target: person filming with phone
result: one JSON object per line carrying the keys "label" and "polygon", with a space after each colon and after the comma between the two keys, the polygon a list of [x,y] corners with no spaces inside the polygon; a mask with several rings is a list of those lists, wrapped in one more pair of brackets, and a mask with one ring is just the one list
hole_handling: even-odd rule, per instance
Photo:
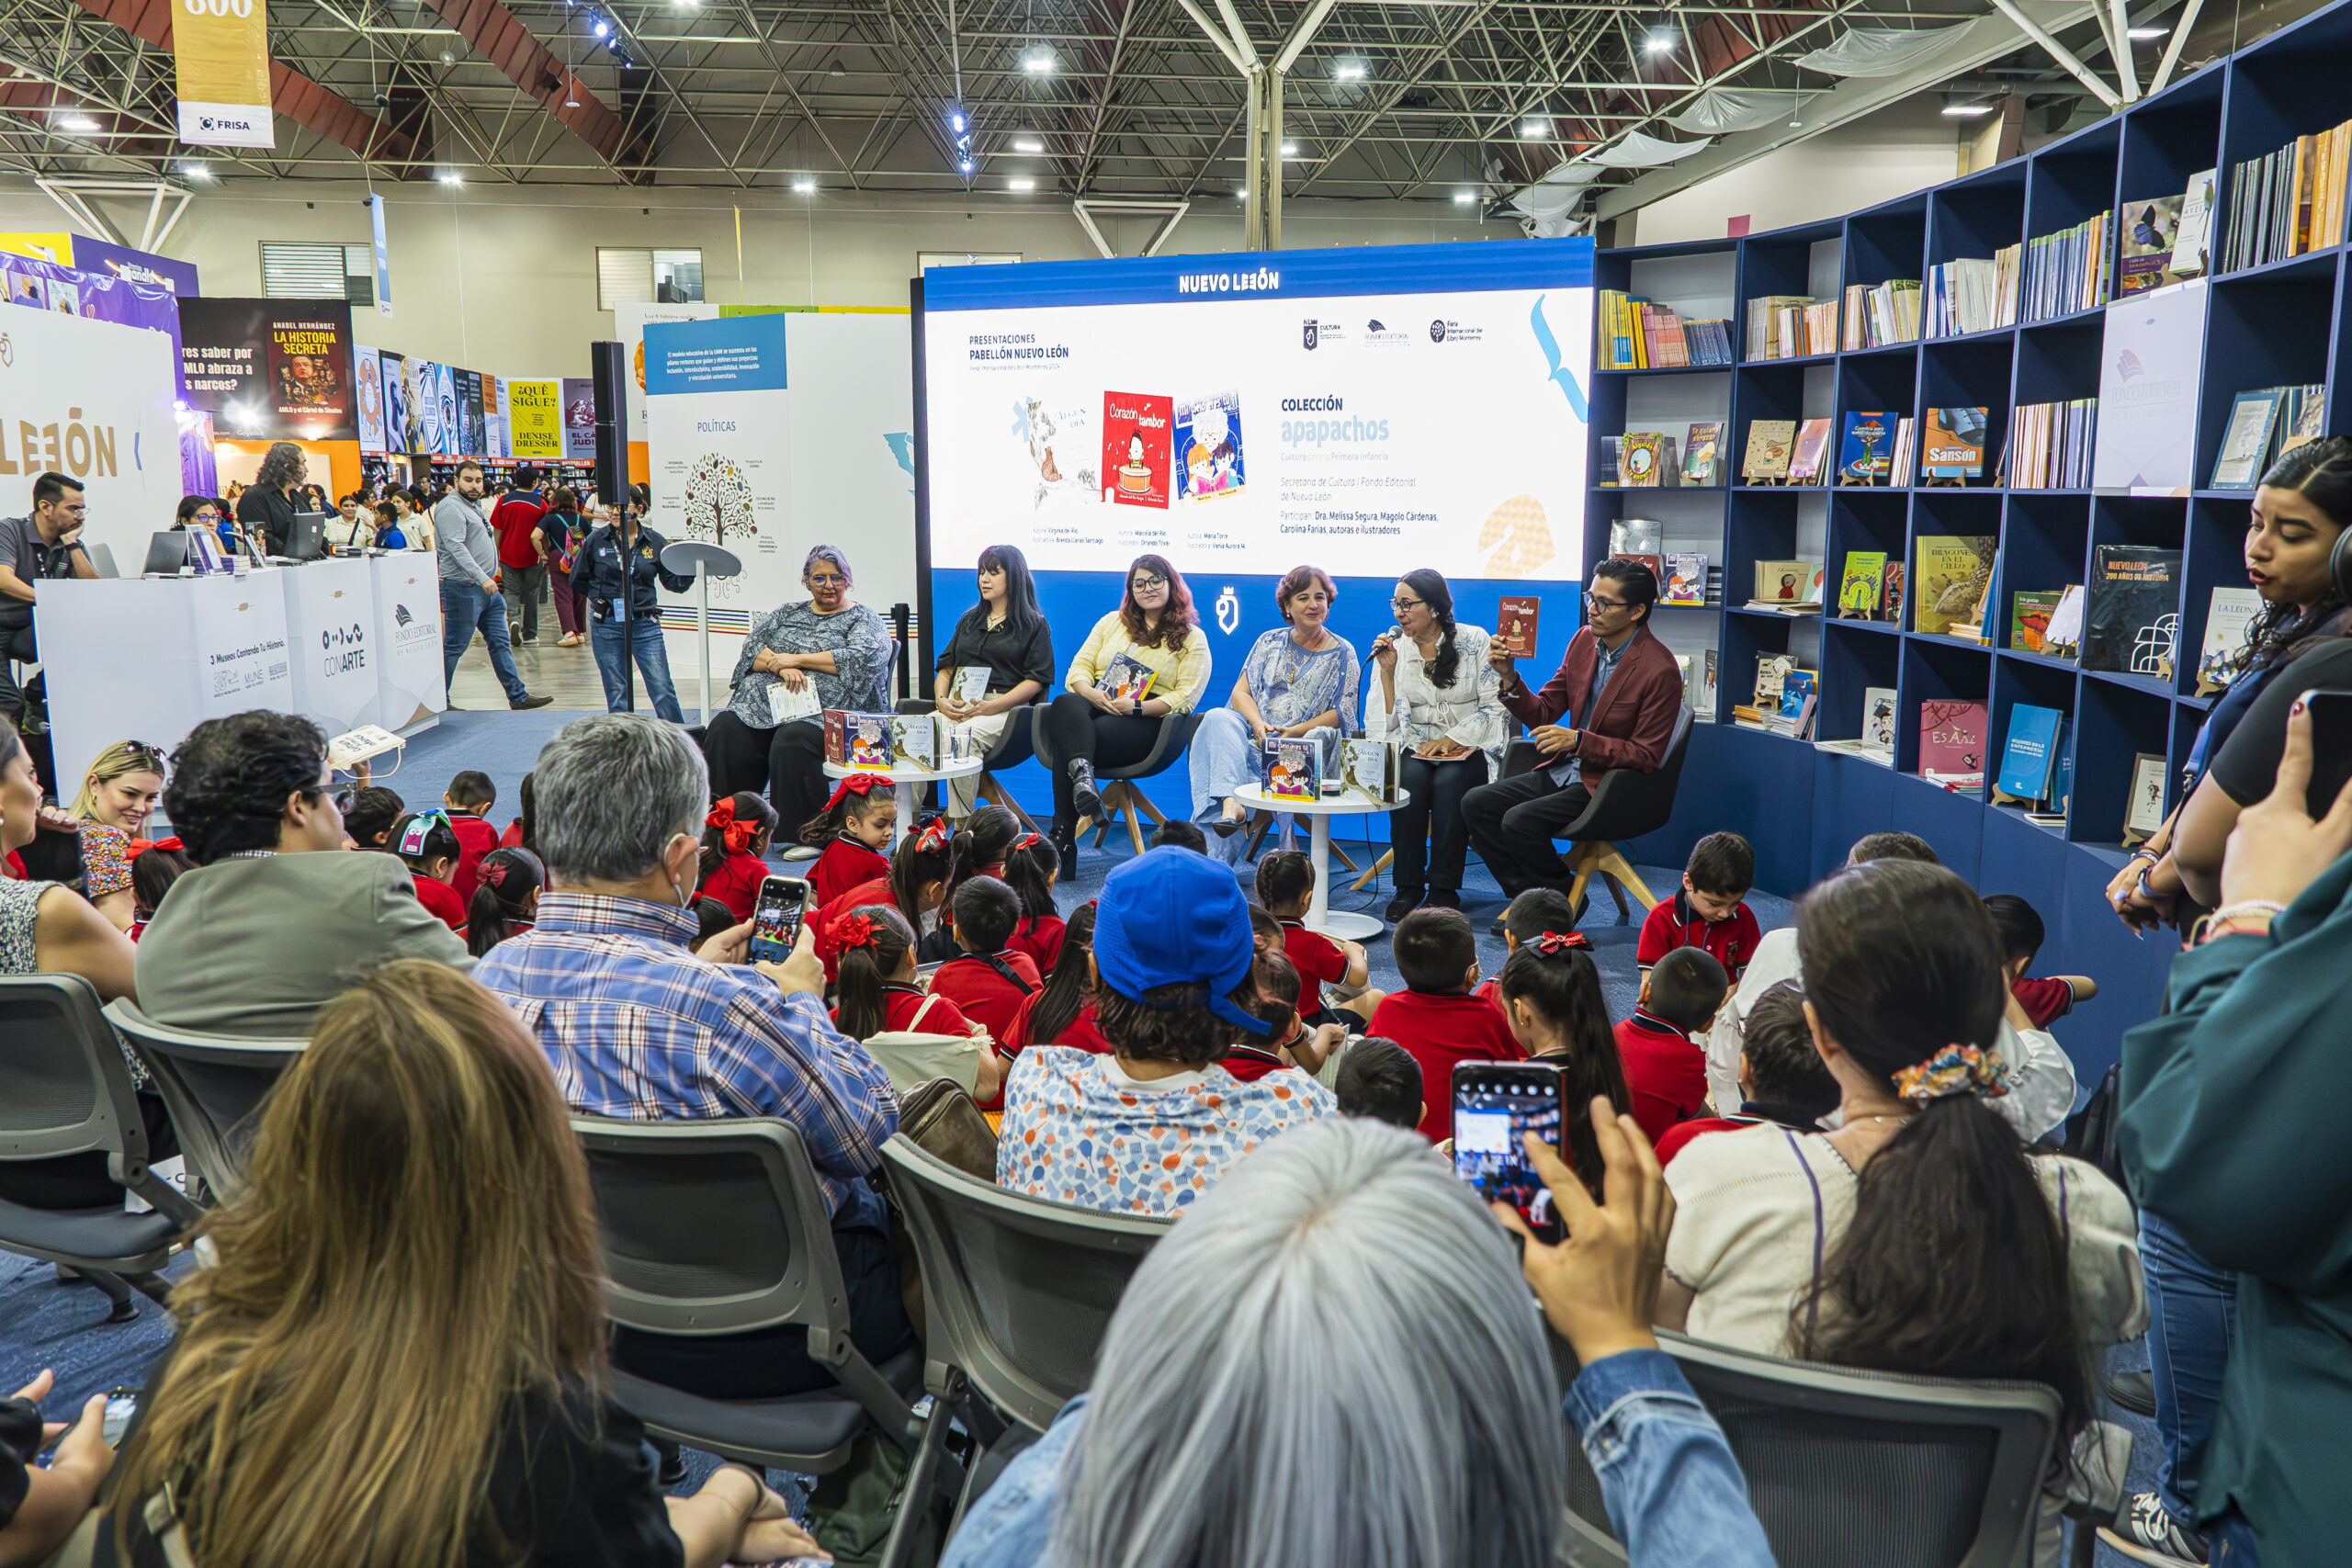
{"label": "person filming with phone", "polygon": [[74,478],[54,471],[41,473],[34,481],[28,515],[0,521],[0,714],[21,726],[27,705],[45,709],[43,679],[37,675],[28,687],[19,690],[6,661],[32,662],[38,660],[33,611],[40,580],[95,579],[98,574],[80,539],[87,515],[84,486]]}

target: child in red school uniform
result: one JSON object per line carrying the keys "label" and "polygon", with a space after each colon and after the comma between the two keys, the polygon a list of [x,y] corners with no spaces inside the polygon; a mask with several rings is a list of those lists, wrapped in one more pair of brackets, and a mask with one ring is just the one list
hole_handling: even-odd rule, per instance
{"label": "child in red school uniform", "polygon": [[1407,914],[1395,929],[1391,946],[1407,990],[1388,993],[1375,1010],[1365,1033],[1393,1039],[1420,1065],[1426,1089],[1420,1132],[1434,1143],[1451,1136],[1452,1068],[1463,1061],[1519,1061],[1527,1055],[1494,1006],[1470,993],[1479,978],[1475,935],[1468,919],[1456,909],[1426,906]]}
{"label": "child in red school uniform", "polygon": [[1759,923],[1743,901],[1753,882],[1754,852],[1747,840],[1736,833],[1717,832],[1699,840],[1689,859],[1679,892],[1650,911],[1638,937],[1637,964],[1645,974],[1668,952],[1685,946],[1702,948],[1713,956],[1735,986],[1760,942]]}
{"label": "child in red school uniform", "polygon": [[1262,856],[1256,874],[1255,886],[1260,901],[1283,928],[1283,952],[1301,981],[1296,1011],[1309,1023],[1342,1022],[1361,1031],[1382,999],[1382,992],[1368,990],[1346,1003],[1346,1014],[1326,1006],[1320,987],[1325,983],[1361,987],[1369,982],[1368,960],[1363,946],[1308,930],[1304,923],[1315,884],[1313,862],[1307,854],[1295,851],[1276,851]]}
{"label": "child in red school uniform", "polygon": [[889,874],[890,863],[888,854],[897,820],[897,803],[891,784],[876,773],[855,773],[841,780],[823,809],[800,829],[801,842],[822,846],[822,852],[808,873],[811,901],[820,905],[858,885]]}
{"label": "child in red school uniform", "polygon": [[134,902],[134,920],[126,934],[136,943],[175,880],[193,866],[185,854],[182,840],[175,836],[147,842],[144,848],[134,847],[131,862],[131,886]]}
{"label": "child in red school uniform", "polygon": [[825,934],[834,917],[872,904],[895,907],[912,931],[922,931],[931,927],[943,905],[951,860],[951,833],[947,819],[939,816],[902,837],[892,855],[888,874],[854,887],[818,906],[810,923],[816,933],[815,947],[830,982],[836,977],[838,953],[832,950]]}
{"label": "child in red school uniform", "polygon": [[2003,948],[2005,970],[2014,995],[2036,1030],[2047,1030],[2052,1022],[2069,1012],[2075,1003],[2091,999],[2098,992],[2097,981],[2086,976],[2026,976],[2047,935],[2043,921],[2027,900],[2016,895],[2000,894],[1982,899],[1992,918]]}
{"label": "child in red school uniform", "polygon": [[721,798],[707,815],[698,863],[697,897],[713,897],[726,906],[740,923],[752,919],[761,883],[770,873],[764,856],[778,819],[775,809],[759,793],[744,791]]}
{"label": "child in red school uniform", "polygon": [[518,788],[519,814],[500,835],[498,848],[530,848],[537,852],[533,832],[533,774],[526,773],[521,780]]}
{"label": "child in red school uniform", "polygon": [[1023,1001],[1042,989],[1043,979],[1030,956],[1007,945],[1020,917],[1020,905],[1012,889],[994,877],[975,876],[957,888],[950,909],[961,955],[942,964],[933,976],[932,990],[955,1002],[967,1018],[986,1027],[993,1039],[1008,1037]]}
{"label": "child in red school uniform", "polygon": [[1626,1083],[1632,1094],[1631,1112],[1653,1145],[1674,1124],[1702,1113],[1707,1095],[1705,1050],[1691,1035],[1707,1028],[1730,988],[1724,967],[1703,947],[1677,947],[1662,956],[1644,976],[1635,1012],[1617,1026],[1615,1036]]}
{"label": "child in red school uniform", "polygon": [[459,861],[460,843],[446,814],[435,812],[403,816],[393,825],[389,840],[398,857],[409,867],[419,902],[459,936],[466,934],[467,908],[449,881]]}
{"label": "child in red school uniform", "polygon": [[1566,1156],[1589,1189],[1600,1192],[1602,1171],[1600,1146],[1590,1122],[1589,1106],[1595,1097],[1605,1097],[1618,1112],[1627,1111],[1634,1103],[1610,1023],[1589,944],[1577,933],[1537,932],[1518,944],[1496,978],[1497,994],[1513,1035],[1532,1061],[1558,1065],[1566,1079],[1565,1100],[1569,1111]]}
{"label": "child in red school uniform", "polygon": [[1091,997],[1092,980],[1091,959],[1097,905],[1090,900],[1069,916],[1056,964],[1044,987],[1024,999],[1000,1047],[1013,1055],[1032,1044],[1059,1044],[1102,1055],[1115,1054],[1096,1025]]}
{"label": "child in red school uniform", "polygon": [[1815,1047],[1804,1010],[1803,991],[1785,980],[1767,988],[1751,1007],[1742,1036],[1739,1082],[1743,1099],[1737,1113],[1697,1117],[1676,1123],[1655,1145],[1661,1167],[1668,1164],[1690,1141],[1706,1134],[1770,1122],[1800,1133],[1816,1132],[1821,1118],[1838,1109],[1843,1091]]}
{"label": "child in red school uniform", "polygon": [[918,981],[915,938],[912,928],[888,906],[865,906],[835,917],[828,936],[839,957],[834,1024],[843,1034],[863,1043],[885,1033],[978,1036],[983,1043],[974,1099],[985,1106],[1000,1101],[1006,1066],[988,1040],[986,1031],[967,1018],[953,1000],[936,992],[926,993]]}
{"label": "child in red school uniform", "polygon": [[1278,952],[1261,956],[1254,970],[1261,1001],[1252,1014],[1273,1027],[1261,1034],[1244,1034],[1230,1046],[1217,1064],[1241,1083],[1254,1082],[1278,1070],[1302,1070],[1311,1075],[1319,1069],[1328,1055],[1339,1049],[1347,1038],[1345,1029],[1335,1022],[1314,1027],[1297,1009],[1305,981],[1294,965]]}
{"label": "child in red school uniform", "polygon": [[1058,914],[1052,891],[1059,874],[1059,854],[1041,834],[1025,830],[1019,833],[1004,852],[997,874],[1018,897],[1023,910],[1009,946],[1030,955],[1042,976],[1054,972],[1066,934],[1066,922]]}
{"label": "child in red school uniform", "polygon": [[[1012,886],[1023,918],[1055,912],[1049,886],[1039,889],[1035,879],[1022,874],[1038,901],[1035,905],[1009,874],[1012,847],[1025,836],[1018,818],[1002,807],[986,805],[955,825],[939,922],[925,935],[919,949],[919,961],[932,964],[953,959],[962,952],[952,929],[955,895],[967,881],[980,876],[992,877]],[[1050,965],[1032,953],[1032,958],[1042,975]]]}
{"label": "child in red school uniform", "polygon": [[[1501,919],[1507,959],[1523,945],[1540,935],[1555,934],[1566,940],[1570,946],[1589,950],[1590,942],[1577,929],[1577,911],[1565,892],[1550,887],[1529,888],[1511,900]],[[1474,994],[1492,1002],[1499,1010],[1504,1010],[1498,976],[1484,981]]]}
{"label": "child in red school uniform", "polygon": [[470,901],[478,878],[479,866],[484,855],[499,846],[499,832],[484,819],[484,814],[495,805],[496,787],[485,773],[468,769],[454,776],[444,795],[445,815],[460,846],[459,858],[448,879],[461,902]]}

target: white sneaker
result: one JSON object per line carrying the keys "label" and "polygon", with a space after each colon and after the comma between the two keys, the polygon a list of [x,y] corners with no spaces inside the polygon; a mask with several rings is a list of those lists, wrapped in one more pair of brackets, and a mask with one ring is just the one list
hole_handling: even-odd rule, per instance
{"label": "white sneaker", "polygon": [[2202,1537],[2177,1525],[2155,1492],[2134,1494],[2112,1528],[2101,1527],[2097,1533],[2099,1539],[2131,1560],[2157,1568],[2203,1568],[2209,1560],[2209,1547]]}

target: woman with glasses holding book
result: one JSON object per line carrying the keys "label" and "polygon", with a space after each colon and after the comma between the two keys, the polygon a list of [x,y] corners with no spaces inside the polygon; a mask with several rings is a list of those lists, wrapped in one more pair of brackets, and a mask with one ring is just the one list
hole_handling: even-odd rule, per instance
{"label": "woman with glasses holding book", "polygon": [[1400,783],[1407,801],[1390,815],[1395,897],[1385,913],[1392,923],[1424,903],[1456,908],[1469,840],[1461,805],[1465,793],[1500,773],[1505,728],[1498,673],[1487,660],[1489,635],[1481,627],[1456,626],[1450,587],[1441,573],[1425,569],[1408,572],[1397,583],[1390,604],[1397,625],[1375,639],[1371,656],[1380,673],[1375,693],[1367,694],[1363,722],[1367,738],[1391,740],[1401,750]]}
{"label": "woman with glasses holding book", "polygon": [[[985,752],[1019,711],[1049,688],[1055,666],[1050,628],[1037,604],[1033,579],[1022,551],[1010,546],[990,546],[980,553],[978,569],[979,602],[963,615],[935,664],[934,693],[937,713],[962,730],[978,750]],[[975,810],[980,782],[978,774],[948,780],[948,816],[959,821]]]}
{"label": "woman with glasses holding book", "polygon": [[1211,674],[1212,654],[1183,580],[1165,557],[1146,553],[1131,562],[1120,606],[1099,619],[1068,671],[1065,691],[1038,716],[1046,748],[1064,764],[1053,780],[1055,806],[1054,836],[1066,878],[1077,875],[1076,832],[1080,820],[1102,816],[1103,807],[1094,774],[1095,763],[1113,768],[1133,765],[1150,754],[1165,716],[1193,711]]}

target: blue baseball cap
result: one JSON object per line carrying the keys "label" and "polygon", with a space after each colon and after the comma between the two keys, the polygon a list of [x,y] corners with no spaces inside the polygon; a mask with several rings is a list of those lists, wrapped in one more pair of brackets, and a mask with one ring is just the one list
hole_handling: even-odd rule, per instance
{"label": "blue baseball cap", "polygon": [[1247,904],[1228,866],[1190,849],[1170,844],[1148,852],[1111,872],[1099,897],[1092,952],[1102,979],[1124,997],[1139,1001],[1149,989],[1175,984],[1205,987],[1212,1012],[1253,1034],[1269,1033],[1271,1025],[1239,1010],[1227,998],[1251,970],[1256,948]]}

